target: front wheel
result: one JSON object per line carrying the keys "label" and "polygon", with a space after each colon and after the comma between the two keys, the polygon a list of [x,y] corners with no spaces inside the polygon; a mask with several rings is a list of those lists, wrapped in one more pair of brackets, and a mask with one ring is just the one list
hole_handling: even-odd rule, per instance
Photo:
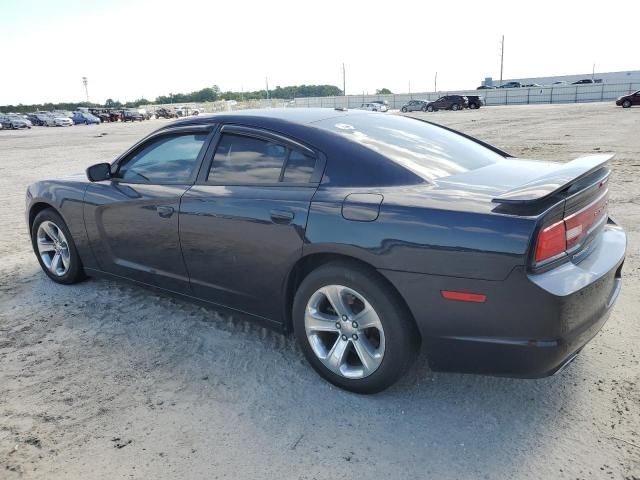
{"label": "front wheel", "polygon": [[458,104],[453,104],[452,107],[451,107],[453,111],[457,111],[459,108]]}
{"label": "front wheel", "polygon": [[62,218],[53,209],[45,209],[38,214],[34,220],[31,229],[32,246],[42,269],[53,281],[63,284],[71,284],[79,282],[85,277],[83,268],[74,242],[69,230]]}
{"label": "front wheel", "polygon": [[629,100],[625,100],[622,105],[623,108],[630,108],[631,106],[631,101]]}
{"label": "front wheel", "polygon": [[397,381],[412,363],[417,352],[418,335],[409,312],[393,290],[375,273],[357,265],[345,262],[335,262],[323,266],[310,273],[302,282],[296,293],[292,312],[295,335],[307,360],[321,376],[338,387],[357,393],[375,393],[385,389]]}
{"label": "front wheel", "polygon": [[407,109],[406,107],[402,107],[401,111],[404,113],[407,113]]}
{"label": "front wheel", "polygon": [[433,112],[434,111],[434,107],[431,105],[430,104],[427,108],[428,113],[429,112]]}

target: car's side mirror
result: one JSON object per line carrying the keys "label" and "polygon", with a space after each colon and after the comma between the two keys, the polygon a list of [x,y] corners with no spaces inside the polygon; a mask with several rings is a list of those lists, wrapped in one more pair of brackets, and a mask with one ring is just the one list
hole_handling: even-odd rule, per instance
{"label": "car's side mirror", "polygon": [[88,167],[86,171],[87,177],[91,182],[103,181],[111,178],[111,167],[109,163],[100,163],[92,166]]}

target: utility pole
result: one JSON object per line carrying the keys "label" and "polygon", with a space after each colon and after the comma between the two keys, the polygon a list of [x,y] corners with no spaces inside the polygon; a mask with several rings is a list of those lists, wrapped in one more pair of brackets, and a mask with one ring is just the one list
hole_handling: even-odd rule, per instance
{"label": "utility pole", "polygon": [[346,79],[345,66],[343,62],[342,66],[343,74],[343,96],[346,96]]}
{"label": "utility pole", "polygon": [[503,70],[504,50],[504,35],[502,35],[501,48],[501,57],[500,76],[500,86],[502,85],[503,79]]}
{"label": "utility pole", "polygon": [[436,71],[434,79],[434,92],[437,92],[437,78],[438,74]]}
{"label": "utility pole", "polygon": [[595,63],[593,64],[592,73],[592,83],[594,83],[595,79]]}
{"label": "utility pole", "polygon": [[83,76],[82,79],[83,84],[85,89],[86,98],[86,102],[89,103],[88,86],[88,81],[87,77]]}
{"label": "utility pole", "polygon": [[408,86],[408,92],[410,96],[411,93],[411,83],[409,79]]}
{"label": "utility pole", "polygon": [[265,77],[266,85],[266,99],[269,100],[269,90],[268,81],[268,77]]}

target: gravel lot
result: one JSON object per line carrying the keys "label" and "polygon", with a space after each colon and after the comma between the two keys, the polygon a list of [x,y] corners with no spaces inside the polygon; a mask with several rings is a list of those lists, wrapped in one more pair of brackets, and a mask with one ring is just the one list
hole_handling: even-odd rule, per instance
{"label": "gravel lot", "polygon": [[538,380],[520,380],[430,372],[423,358],[400,384],[377,396],[358,396],[332,388],[307,366],[293,339],[244,321],[133,286],[104,280],[91,280],[69,288],[52,283],[40,270],[31,248],[24,222],[24,191],[33,180],[77,172],[98,161],[109,160],[136,140],[166,121],[0,132],[0,367],[0,478],[92,479],[97,478],[289,478],[312,479],[361,478],[488,478],[640,479],[640,326],[640,108],[625,110],[606,104],[489,107],[473,111],[432,113],[421,116],[465,131],[519,156],[566,161],[584,153],[614,151],[611,214],[627,229],[629,241],[622,293],[610,321],[567,370],[554,377]]}

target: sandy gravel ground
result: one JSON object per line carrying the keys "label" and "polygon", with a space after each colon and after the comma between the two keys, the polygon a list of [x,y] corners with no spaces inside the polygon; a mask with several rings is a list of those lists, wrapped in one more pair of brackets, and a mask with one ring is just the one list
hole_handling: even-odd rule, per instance
{"label": "sandy gravel ground", "polygon": [[73,287],[56,286],[41,273],[30,247],[23,216],[25,187],[34,180],[79,171],[96,161],[107,160],[165,121],[9,132],[0,130],[0,462],[0,479],[40,479],[288,478],[311,479],[362,478],[415,479],[419,478],[500,479],[513,478],[640,479],[640,204],[640,108],[623,110],[608,104],[488,107],[478,111],[440,112],[423,116],[471,133],[517,155],[564,161],[588,152],[615,151],[612,213],[627,230],[629,243],[623,290],[611,320],[568,369],[556,377],[539,380],[519,380],[430,372],[423,359],[399,385],[377,396],[357,396],[330,387],[307,366],[293,339],[235,318],[135,287],[104,280],[91,280]]}

